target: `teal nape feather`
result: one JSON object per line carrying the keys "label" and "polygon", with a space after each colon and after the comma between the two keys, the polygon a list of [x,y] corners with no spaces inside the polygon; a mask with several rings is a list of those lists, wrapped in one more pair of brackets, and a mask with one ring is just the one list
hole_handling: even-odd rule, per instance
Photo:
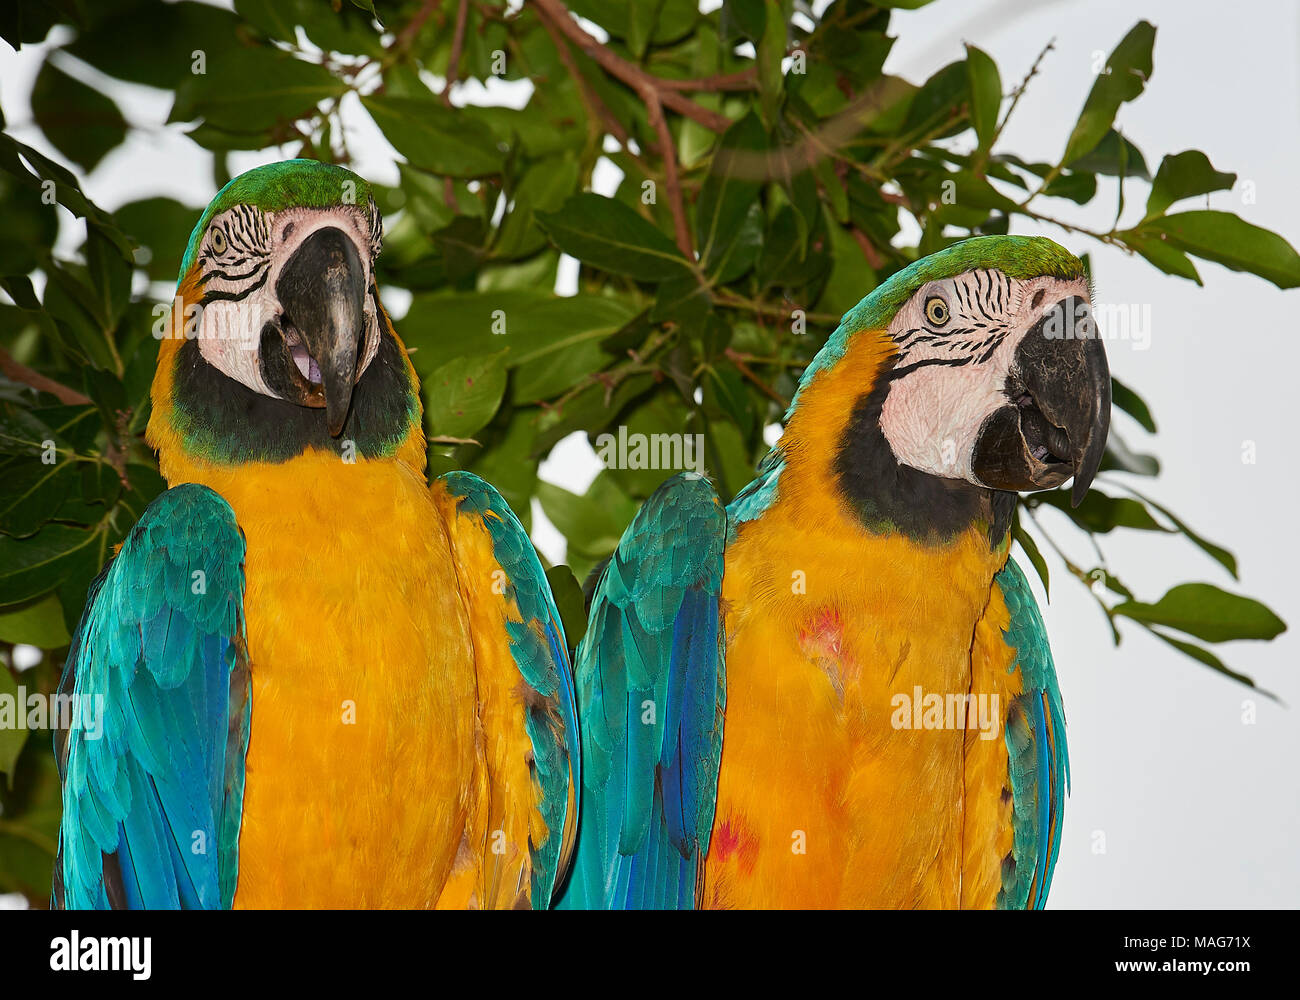
{"label": "teal nape feather", "polygon": [[838,326],[804,372],[786,415],[787,421],[802,391],[819,372],[831,368],[843,358],[852,337],[859,332],[885,328],[901,307],[925,284],[975,270],[995,269],[1014,279],[1027,279],[1040,276],[1052,276],[1068,280],[1085,277],[1085,267],[1080,259],[1047,237],[993,235],[968,238],[918,260],[890,276],[843,316]]}
{"label": "teal nape feather", "polygon": [[1063,790],[1069,792],[1069,771],[1063,704],[1045,626],[1025,574],[1011,558],[995,578],[1008,609],[1010,619],[1003,638],[1017,653],[1011,669],[1019,668],[1024,688],[1008,711],[1004,732],[1013,801],[1013,852],[1002,873],[1002,887],[996,903],[1000,909],[1043,908],[1059,853],[1064,804]]}
{"label": "teal nape feather", "polygon": [[343,167],[309,159],[292,159],[269,164],[246,171],[229,181],[214,197],[191,233],[178,275],[178,284],[192,267],[202,235],[213,218],[239,204],[252,205],[268,213],[299,206],[321,208],[342,204],[366,205],[372,197],[371,187],[365,180]]}

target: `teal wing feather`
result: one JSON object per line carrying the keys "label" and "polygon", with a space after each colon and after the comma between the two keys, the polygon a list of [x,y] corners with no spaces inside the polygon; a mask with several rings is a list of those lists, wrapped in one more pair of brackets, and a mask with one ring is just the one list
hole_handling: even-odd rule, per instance
{"label": "teal wing feather", "polygon": [[539,794],[538,805],[549,832],[544,843],[530,845],[532,865],[531,900],[551,901],[570,852],[577,821],[577,795],[581,762],[573,676],[566,639],[551,591],[531,540],[509,506],[494,488],[473,473],[458,471],[440,477],[450,496],[456,500],[459,514],[477,516],[490,534],[494,557],[506,576],[504,599],[516,602],[522,621],[506,621],[511,653],[522,679],[534,693],[529,699],[525,724],[533,751],[533,772]]}
{"label": "teal wing feather", "polygon": [[1002,887],[997,902],[1000,909],[1042,908],[1045,904],[1059,851],[1064,802],[1070,780],[1062,700],[1045,626],[1027,579],[1014,560],[1010,559],[996,578],[1011,616],[1003,638],[1016,652],[1015,668],[1021,672],[1023,691],[1008,708],[1004,729],[1009,761],[1009,777],[1012,794],[1014,838],[1013,852],[1003,867]]}
{"label": "teal wing feather", "polygon": [[708,480],[686,472],[668,481],[647,501],[621,539],[596,588],[587,630],[577,652],[577,674],[584,760],[580,827],[573,871],[559,906],[574,909],[690,908],[695,906],[702,860],[707,852],[715,807],[725,699],[725,671],[719,610],[727,516]]}
{"label": "teal wing feather", "polygon": [[245,543],[229,504],[205,486],[181,485],[162,494],[151,503],[117,555],[93,585],[67,659],[59,694],[71,697],[71,726],[55,731],[63,799],[53,904],[69,908],[229,908],[238,875],[238,846],[251,704],[243,609]]}

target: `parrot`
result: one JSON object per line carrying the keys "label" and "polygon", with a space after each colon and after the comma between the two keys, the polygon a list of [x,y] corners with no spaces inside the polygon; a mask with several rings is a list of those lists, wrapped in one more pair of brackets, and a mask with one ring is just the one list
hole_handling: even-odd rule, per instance
{"label": "parrot", "polygon": [[533,544],[499,492],[471,472],[455,471],[428,482],[419,379],[380,299],[374,267],[382,246],[382,221],[370,184],[344,167],[297,158],[261,166],[229,180],[202,213],[183,257],[170,327],[160,341],[146,434],[168,487],[151,502],[91,587],[59,687],[75,704],[102,705],[100,732],[74,722],[54,736],[64,802],[51,898],[59,908],[546,908],[574,845],[580,777],[575,692],[563,626]]}
{"label": "parrot", "polygon": [[1059,853],[1069,775],[1062,698],[1043,620],[1026,577],[1009,553],[1018,493],[1057,488],[1073,477],[1073,504],[1085,497],[1104,454],[1111,410],[1109,364],[1091,312],[1091,281],[1081,260],[1045,236],[986,235],[960,240],[891,274],[846,314],[801,376],[779,436],[751,481],[725,506],[705,474],[683,471],[660,486],[638,510],[607,563],[593,572],[589,624],[574,656],[582,759],[579,828],[572,871],[556,905],[562,909],[719,908],[1042,908]]}

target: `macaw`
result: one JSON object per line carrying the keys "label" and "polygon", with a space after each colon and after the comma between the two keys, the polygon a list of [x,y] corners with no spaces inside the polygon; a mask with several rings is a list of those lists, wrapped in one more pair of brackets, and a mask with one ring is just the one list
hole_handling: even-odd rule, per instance
{"label": "macaw", "polygon": [[178,280],[176,333],[160,342],[147,435],[169,487],[149,507],[94,584],[70,650],[60,692],[104,706],[101,738],[76,724],[55,736],[64,798],[52,902],[68,908],[546,907],[573,845],[579,760],[571,667],[563,629],[536,553],[515,515],[491,485],[460,471],[428,483],[418,378],[380,300],[374,272],[383,226],[369,185],[342,167],[294,159],[251,170],[222,187],[193,229]]}
{"label": "macaw", "polygon": [[1110,380],[1104,349],[1092,326],[1089,283],[1080,260],[1046,238],[987,235],[959,242],[895,272],[848,313],[802,376],[779,439],[751,481],[725,509],[707,478],[688,472],[666,482],[638,512],[595,584],[589,626],[575,657],[582,753],[581,819],[573,872],[558,904],[565,908],[1037,908],[1045,903],[1059,848],[1068,769],[1062,701],[1042,619],[1025,576],[1008,554],[1017,492],[1055,488],[1072,476],[1075,505],[1085,496],[1104,452],[1110,416]]}

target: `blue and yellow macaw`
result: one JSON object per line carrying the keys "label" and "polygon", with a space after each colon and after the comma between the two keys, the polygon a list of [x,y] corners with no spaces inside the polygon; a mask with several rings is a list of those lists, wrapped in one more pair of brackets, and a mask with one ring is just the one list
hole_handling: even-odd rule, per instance
{"label": "blue and yellow macaw", "polygon": [[1045,238],[993,236],[965,240],[896,272],[851,310],[803,375],[780,439],[753,480],[725,510],[707,479],[688,473],[667,482],[640,510],[596,584],[589,626],[576,655],[583,756],[581,820],[573,873],[559,905],[567,907],[1042,907],[1059,850],[1068,771],[1063,708],[1044,626],[1026,579],[1008,553],[1017,492],[1058,487],[1073,475],[1076,505],[1086,493],[1104,452],[1110,413],[1110,381],[1104,350],[1091,325],[1089,288],[1081,261]]}
{"label": "blue and yellow macaw", "polygon": [[56,740],[64,802],[53,902],[64,907],[546,907],[573,845],[579,760],[570,664],[561,624],[533,547],[509,507],[487,482],[463,472],[426,483],[422,411],[416,375],[379,299],[373,269],[381,244],[381,221],[368,185],[346,169],[294,159],[245,172],[220,190],[195,227],[181,268],[174,334],[161,343],[147,434],[170,488],[154,501],[94,585],[70,651],[61,691],[104,705],[102,738],[75,726]]}

